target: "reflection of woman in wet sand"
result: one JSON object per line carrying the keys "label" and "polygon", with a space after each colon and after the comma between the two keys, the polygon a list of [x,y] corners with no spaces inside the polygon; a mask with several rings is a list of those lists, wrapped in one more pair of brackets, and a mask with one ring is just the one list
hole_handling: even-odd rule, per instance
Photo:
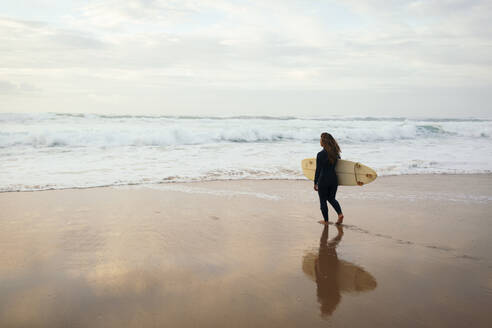
{"label": "reflection of woman in wet sand", "polygon": [[303,271],[312,279],[317,283],[317,296],[321,311],[322,316],[330,316],[335,310],[341,299],[341,293],[348,292],[359,292],[372,290],[376,288],[377,284],[373,276],[361,268],[348,262],[338,259],[336,248],[342,239],[343,233],[343,228],[337,225],[337,236],[328,241],[328,225],[326,225],[321,236],[318,254],[308,253],[304,256],[303,263]]}
{"label": "reflection of woman in wet sand", "polygon": [[318,301],[321,305],[321,312],[323,316],[331,315],[336,308],[341,298],[339,286],[337,282],[337,273],[339,261],[336,251],[336,247],[341,240],[343,235],[343,228],[337,225],[338,232],[337,236],[328,242],[328,226],[325,226],[320,240],[319,253],[317,262],[315,267],[316,271],[316,277]]}

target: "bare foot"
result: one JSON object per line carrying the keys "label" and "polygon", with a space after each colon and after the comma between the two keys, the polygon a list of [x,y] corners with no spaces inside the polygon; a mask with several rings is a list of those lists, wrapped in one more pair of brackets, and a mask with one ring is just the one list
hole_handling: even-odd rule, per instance
{"label": "bare foot", "polygon": [[338,221],[336,223],[337,225],[341,225],[343,222],[344,216],[343,214],[339,214],[338,217]]}
{"label": "bare foot", "polygon": [[329,221],[320,220],[320,221],[317,222],[324,225],[328,225],[329,223]]}

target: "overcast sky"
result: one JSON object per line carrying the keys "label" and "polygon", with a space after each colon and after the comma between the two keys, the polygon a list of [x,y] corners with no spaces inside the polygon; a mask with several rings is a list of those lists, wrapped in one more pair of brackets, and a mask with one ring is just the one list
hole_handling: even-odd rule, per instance
{"label": "overcast sky", "polygon": [[492,0],[392,0],[253,0],[249,1],[231,0],[113,0],[87,1],[44,0],[22,1],[0,1],[0,112],[82,112],[115,114],[224,115],[320,115],[492,117]]}

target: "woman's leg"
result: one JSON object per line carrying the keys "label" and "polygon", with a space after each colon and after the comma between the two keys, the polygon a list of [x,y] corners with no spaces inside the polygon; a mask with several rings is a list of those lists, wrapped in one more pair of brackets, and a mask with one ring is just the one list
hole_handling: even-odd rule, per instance
{"label": "woman's leg", "polygon": [[327,199],[324,193],[319,190],[318,189],[318,193],[320,201],[320,209],[322,213],[325,222],[329,221],[328,220],[328,214]]}
{"label": "woman's leg", "polygon": [[337,213],[339,218],[340,219],[336,222],[338,223],[342,223],[343,221],[343,216],[341,208],[339,202],[335,199],[338,185],[333,186],[335,187],[330,188],[330,192],[329,192],[327,200],[333,207]]}

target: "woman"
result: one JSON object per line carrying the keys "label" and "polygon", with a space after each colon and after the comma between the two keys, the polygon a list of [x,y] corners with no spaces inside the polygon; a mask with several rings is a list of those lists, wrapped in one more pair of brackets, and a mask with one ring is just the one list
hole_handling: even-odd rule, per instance
{"label": "woman", "polygon": [[343,216],[341,208],[338,202],[335,198],[338,185],[338,179],[335,171],[335,167],[341,151],[335,139],[328,133],[325,132],[321,134],[320,144],[324,149],[317,154],[315,178],[314,179],[314,190],[318,191],[320,202],[320,208],[324,219],[324,223],[328,224],[328,213],[327,200],[333,207],[338,215],[338,220],[335,224],[342,224],[344,216]]}

